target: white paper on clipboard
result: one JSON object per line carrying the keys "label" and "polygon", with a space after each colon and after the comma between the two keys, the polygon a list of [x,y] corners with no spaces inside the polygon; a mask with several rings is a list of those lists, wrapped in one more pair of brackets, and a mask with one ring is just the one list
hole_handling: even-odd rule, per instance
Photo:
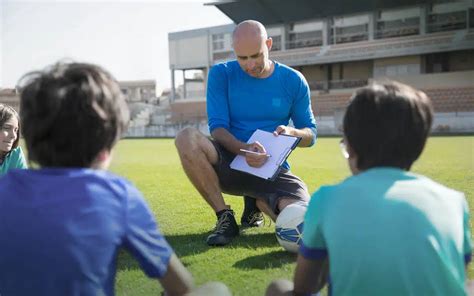
{"label": "white paper on clipboard", "polygon": [[257,141],[263,145],[266,151],[270,156],[267,160],[264,165],[258,168],[252,167],[247,164],[244,156],[238,154],[231,163],[230,168],[241,171],[266,179],[274,179],[280,167],[284,162],[292,151],[297,145],[300,140],[299,137],[284,135],[275,136],[273,133],[260,130],[256,130],[249,139],[247,143],[252,143]]}

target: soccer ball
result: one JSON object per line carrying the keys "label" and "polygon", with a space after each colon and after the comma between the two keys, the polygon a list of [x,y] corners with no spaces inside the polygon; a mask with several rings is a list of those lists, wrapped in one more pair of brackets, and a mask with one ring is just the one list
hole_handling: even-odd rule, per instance
{"label": "soccer ball", "polygon": [[293,203],[284,208],[278,216],[276,222],[276,236],[279,243],[284,249],[290,252],[297,253],[302,240],[303,224],[304,218],[307,208],[307,204],[297,203]]}

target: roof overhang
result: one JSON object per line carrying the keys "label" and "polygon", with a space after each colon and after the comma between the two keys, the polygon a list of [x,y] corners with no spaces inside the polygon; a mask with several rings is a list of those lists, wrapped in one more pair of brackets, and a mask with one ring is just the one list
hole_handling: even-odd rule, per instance
{"label": "roof overhang", "polygon": [[417,0],[360,0],[356,1],[352,0],[333,0],[329,1],[325,0],[224,0],[207,3],[204,5],[214,5],[236,23],[251,19],[256,20],[266,25],[294,22],[331,16],[352,14],[369,11],[377,9],[384,9],[405,6],[411,6],[421,4],[449,2],[451,1]]}

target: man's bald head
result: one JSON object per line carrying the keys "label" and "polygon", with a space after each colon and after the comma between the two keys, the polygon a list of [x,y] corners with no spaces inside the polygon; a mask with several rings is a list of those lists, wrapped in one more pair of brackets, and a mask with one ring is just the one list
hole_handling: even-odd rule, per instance
{"label": "man's bald head", "polygon": [[266,40],[268,37],[265,27],[260,22],[252,20],[247,20],[242,22],[237,25],[233,32],[233,43],[234,43],[239,40],[242,40],[242,38],[246,39],[250,39],[259,38],[262,40]]}
{"label": "man's bald head", "polygon": [[234,53],[241,68],[248,74],[253,77],[260,78],[268,77],[272,72],[272,63],[269,59],[269,52],[272,46],[272,39],[268,37],[265,27],[259,22],[252,20],[248,20],[238,24],[233,33],[233,45]]}

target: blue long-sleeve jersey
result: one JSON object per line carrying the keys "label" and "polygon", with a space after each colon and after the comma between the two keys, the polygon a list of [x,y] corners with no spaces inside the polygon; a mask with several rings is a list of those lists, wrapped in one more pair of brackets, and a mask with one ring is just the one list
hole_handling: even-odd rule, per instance
{"label": "blue long-sleeve jersey", "polygon": [[297,71],[282,64],[275,62],[274,72],[267,78],[254,78],[243,71],[236,60],[213,65],[209,73],[207,91],[207,104],[208,122],[210,133],[217,128],[225,128],[240,141],[247,142],[253,132],[257,129],[273,132],[278,125],[288,125],[291,118],[295,128],[310,128],[313,132],[313,139],[311,145],[315,143],[317,132],[316,123],[312,112],[309,87],[303,75]]}

